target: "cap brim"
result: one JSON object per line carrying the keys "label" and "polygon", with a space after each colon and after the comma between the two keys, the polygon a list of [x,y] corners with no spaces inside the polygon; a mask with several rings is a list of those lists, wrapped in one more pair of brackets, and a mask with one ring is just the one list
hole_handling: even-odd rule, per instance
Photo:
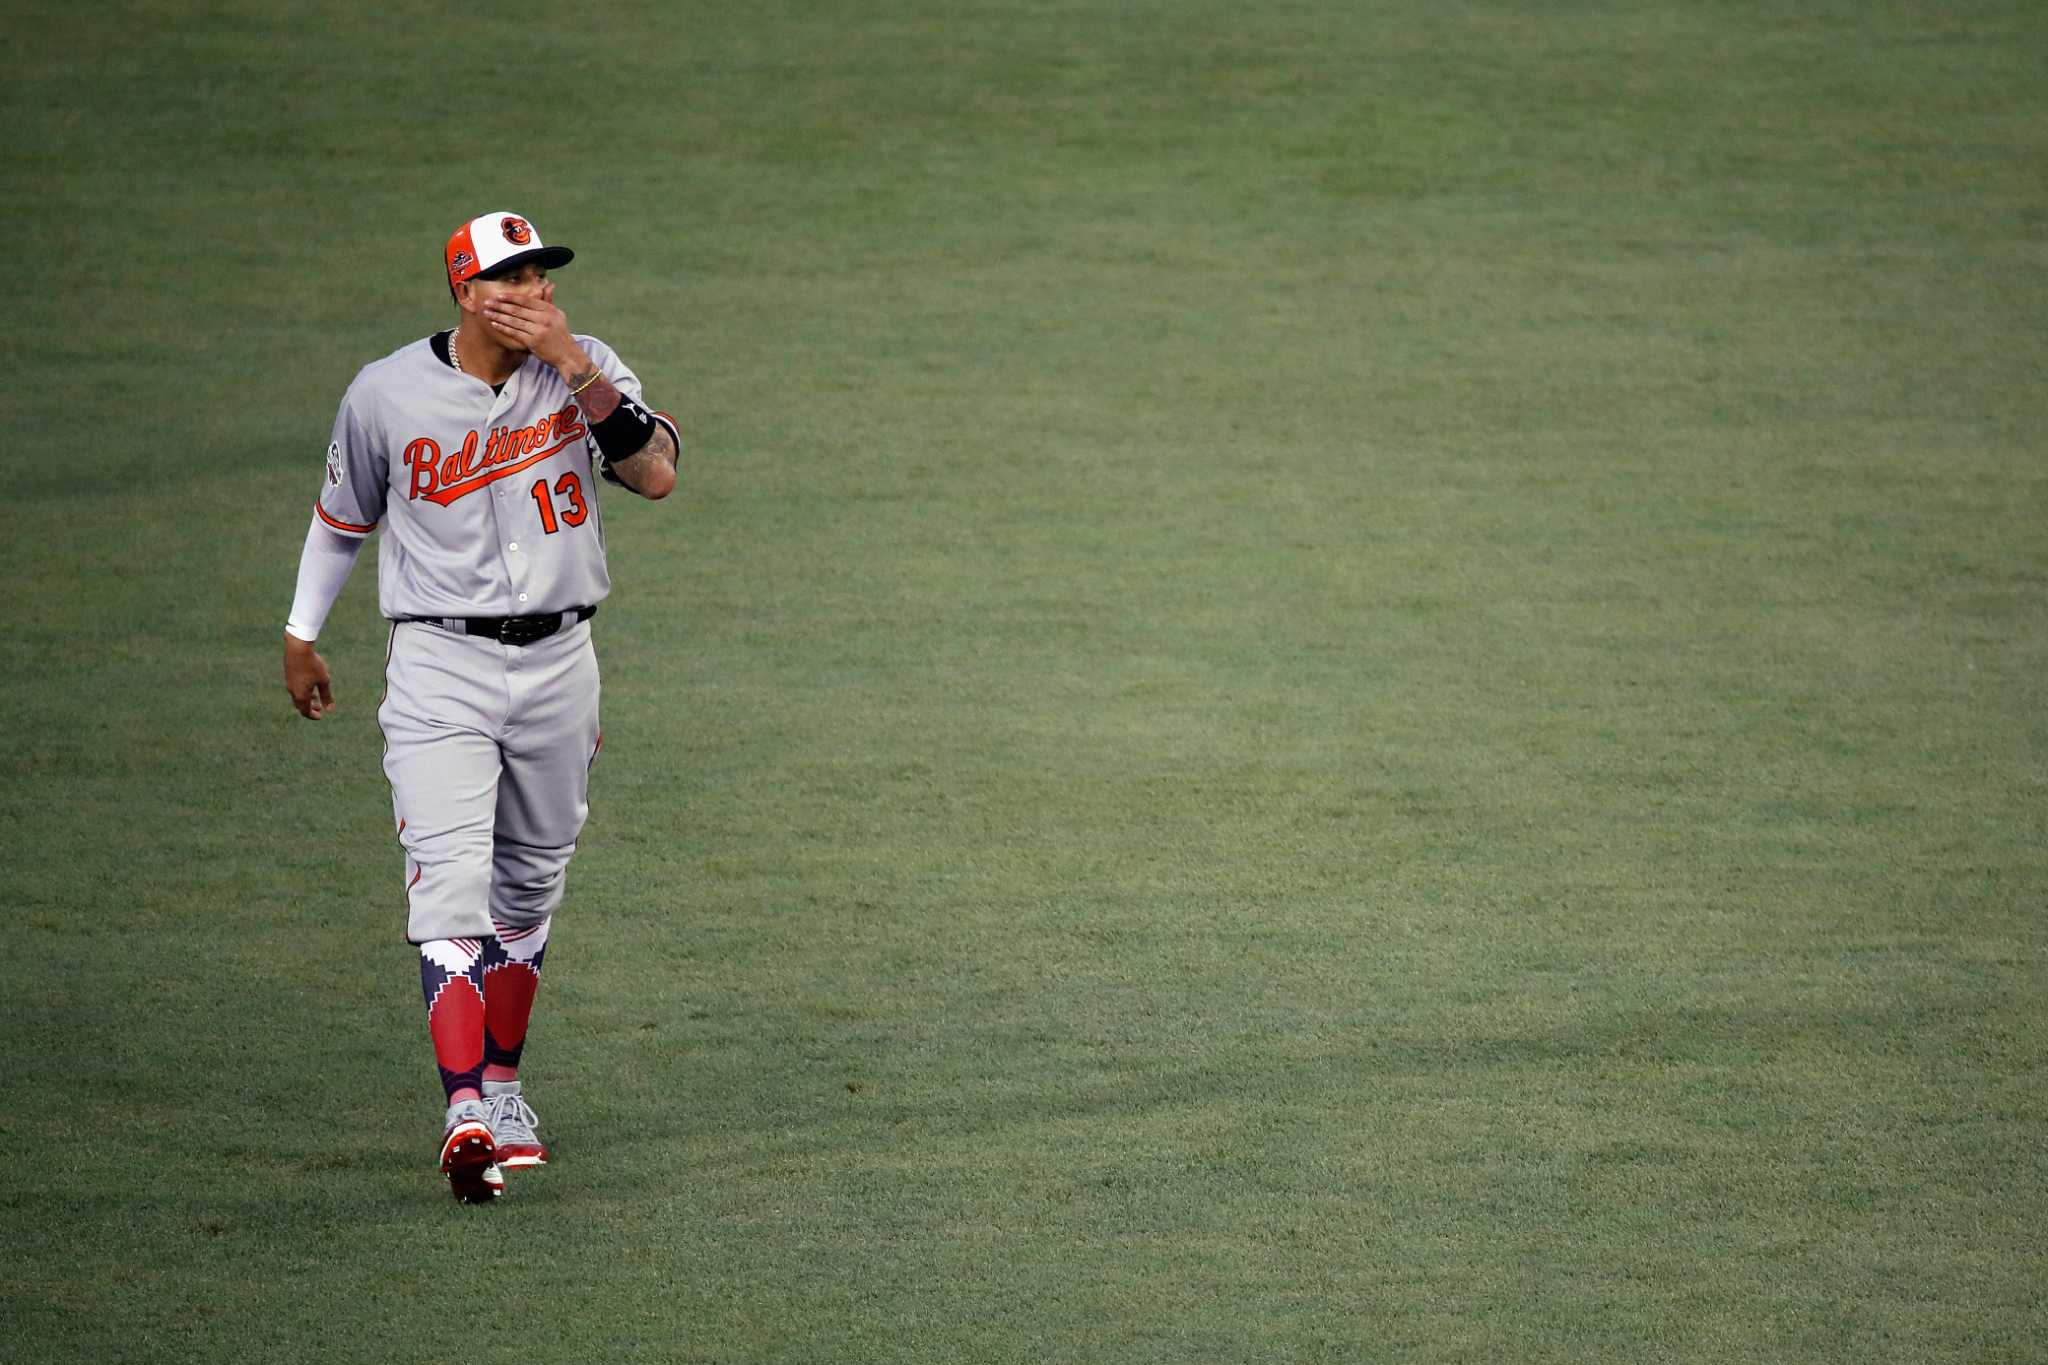
{"label": "cap brim", "polygon": [[515,254],[497,263],[488,270],[480,271],[471,278],[494,279],[524,264],[535,263],[546,269],[555,269],[570,263],[574,257],[574,253],[570,248],[559,246],[547,246]]}

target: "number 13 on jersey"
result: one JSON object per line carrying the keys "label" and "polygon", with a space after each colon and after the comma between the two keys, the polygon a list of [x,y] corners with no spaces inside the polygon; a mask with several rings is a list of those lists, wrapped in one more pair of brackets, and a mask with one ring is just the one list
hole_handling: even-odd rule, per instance
{"label": "number 13 on jersey", "polygon": [[[552,495],[546,478],[537,480],[529,490],[537,506],[545,535],[555,535],[564,524],[572,528],[582,525],[587,518],[588,509],[577,473],[569,472],[562,475],[553,485]],[[560,499],[564,505],[558,515],[555,499]]]}

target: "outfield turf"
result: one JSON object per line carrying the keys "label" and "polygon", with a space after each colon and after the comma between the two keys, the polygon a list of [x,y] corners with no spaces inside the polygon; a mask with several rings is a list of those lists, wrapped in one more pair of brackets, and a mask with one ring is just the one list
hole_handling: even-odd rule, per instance
{"label": "outfield turf", "polygon": [[[2048,933],[2048,12],[2035,0],[1413,0],[641,3],[515,16],[410,4],[24,4],[2,19],[0,218],[16,281],[3,319],[7,618],[0,632],[0,1362],[1728,1362],[2048,1360]],[[504,206],[580,253],[557,280],[571,322],[615,344],[689,436],[682,492],[657,506],[605,492],[616,592],[597,623],[607,739],[526,1062],[555,1161],[487,1210],[456,1208],[431,1169],[440,1117],[373,718],[384,642],[367,555],[322,638],[342,710],[316,727],[294,715],[279,683],[279,632],[336,402],[357,366],[449,321],[436,258],[453,224]]]}

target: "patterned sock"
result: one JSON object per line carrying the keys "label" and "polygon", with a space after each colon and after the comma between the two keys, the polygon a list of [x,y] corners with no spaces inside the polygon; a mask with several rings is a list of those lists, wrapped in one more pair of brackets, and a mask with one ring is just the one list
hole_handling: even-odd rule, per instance
{"label": "patterned sock", "polygon": [[484,1058],[490,1080],[509,1080],[515,1078],[537,990],[552,917],[535,926],[517,929],[493,922],[498,937],[484,941],[482,964],[484,1012]]}
{"label": "patterned sock", "polygon": [[464,1091],[480,1092],[484,1062],[485,1010],[482,970],[482,942],[476,939],[443,939],[420,944],[422,987],[426,1001],[429,1029],[442,1082],[450,1104]]}

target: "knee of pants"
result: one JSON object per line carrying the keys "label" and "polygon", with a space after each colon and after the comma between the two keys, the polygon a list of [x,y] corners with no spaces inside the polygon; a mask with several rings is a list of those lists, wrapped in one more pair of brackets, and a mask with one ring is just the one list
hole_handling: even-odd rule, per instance
{"label": "knee of pants", "polygon": [[565,887],[567,863],[574,846],[558,850],[500,846],[495,856],[489,900],[493,919],[509,928],[528,928],[547,920],[561,903]]}
{"label": "knee of pants", "polygon": [[491,898],[491,868],[487,857],[476,853],[412,863],[406,893],[409,938],[418,943],[441,938],[482,937],[490,933],[488,910]]}

